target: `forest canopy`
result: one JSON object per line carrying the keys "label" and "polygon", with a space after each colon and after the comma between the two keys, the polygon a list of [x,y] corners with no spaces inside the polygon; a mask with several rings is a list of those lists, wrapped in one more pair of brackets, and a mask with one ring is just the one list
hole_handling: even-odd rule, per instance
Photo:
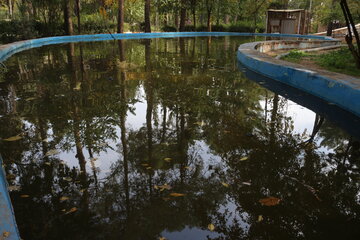
{"label": "forest canopy", "polygon": [[[311,14],[311,32],[325,31],[330,21],[340,26],[344,26],[345,22],[342,13],[339,0],[232,0],[45,0],[0,0],[0,42],[9,42],[17,40],[56,35],[116,32],[202,31],[258,32],[265,32],[266,9],[306,9]],[[360,0],[349,0],[348,3],[356,23],[360,21]]]}

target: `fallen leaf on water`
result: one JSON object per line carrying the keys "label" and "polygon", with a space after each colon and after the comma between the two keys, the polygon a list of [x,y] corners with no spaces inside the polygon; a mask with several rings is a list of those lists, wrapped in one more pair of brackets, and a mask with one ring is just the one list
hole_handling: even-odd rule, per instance
{"label": "fallen leaf on water", "polygon": [[185,194],[179,193],[170,193],[170,196],[175,197],[181,197],[185,196]]}
{"label": "fallen leaf on water", "polygon": [[227,188],[229,187],[229,184],[228,184],[224,182],[222,182],[222,185]]}
{"label": "fallen leaf on water", "polygon": [[48,141],[49,143],[49,139],[47,138],[45,139],[42,140],[42,141],[47,143]]}
{"label": "fallen leaf on water", "polygon": [[36,97],[32,97],[25,99],[25,101],[29,101],[36,100]]}
{"label": "fallen leaf on water", "polygon": [[191,170],[191,167],[187,166],[185,167],[184,168],[184,169]]}
{"label": "fallen leaf on water", "polygon": [[59,151],[56,149],[51,149],[53,150],[49,150],[45,155],[46,156],[50,156],[54,155],[59,154]]}
{"label": "fallen leaf on water", "polygon": [[240,159],[240,161],[244,161],[248,160],[248,157],[244,157]]}
{"label": "fallen leaf on water", "polygon": [[172,159],[170,158],[164,158],[164,161],[169,162],[171,162]]}
{"label": "fallen leaf on water", "polygon": [[159,240],[168,240],[164,237],[159,237]]}
{"label": "fallen leaf on water", "polygon": [[257,222],[262,222],[263,221],[263,217],[264,216],[260,215],[259,214]]}
{"label": "fallen leaf on water", "polygon": [[269,198],[260,199],[259,201],[262,205],[269,206],[274,206],[279,204],[281,200],[281,199],[273,197],[267,197]]}
{"label": "fallen leaf on water", "polygon": [[206,125],[202,122],[195,122],[194,125],[202,126]]}
{"label": "fallen leaf on water", "polygon": [[166,184],[165,184],[161,186],[157,186],[156,190],[157,189],[160,189],[160,191],[169,190],[171,189],[171,186]]}
{"label": "fallen leaf on water", "polygon": [[60,211],[65,212],[66,212],[66,209],[63,209]]}
{"label": "fallen leaf on water", "polygon": [[150,165],[145,163],[140,165],[144,166],[142,167],[146,167]]}
{"label": "fallen leaf on water", "polygon": [[62,179],[69,182],[72,181],[72,178],[70,177],[65,177]]}
{"label": "fallen leaf on water", "polygon": [[64,196],[60,198],[60,201],[64,201],[69,200],[69,197],[66,197]]}
{"label": "fallen leaf on water", "polygon": [[251,186],[251,183],[249,182],[243,182],[242,184],[244,185]]}
{"label": "fallen leaf on water", "polygon": [[12,142],[13,141],[17,141],[23,138],[19,135],[16,135],[18,136],[14,136],[6,139],[2,139],[5,141]]}
{"label": "fallen leaf on water", "polygon": [[30,196],[25,194],[24,195],[20,195],[21,198],[29,198]]}
{"label": "fallen leaf on water", "polygon": [[77,208],[75,207],[71,208],[70,210],[65,213],[66,215],[77,211]]}
{"label": "fallen leaf on water", "polygon": [[45,162],[45,166],[46,165],[50,166],[52,164],[49,162]]}
{"label": "fallen leaf on water", "polygon": [[12,180],[16,178],[16,175],[12,174],[8,174],[6,177],[7,180]]}
{"label": "fallen leaf on water", "polygon": [[152,167],[148,167],[145,169],[149,170],[153,168]]}
{"label": "fallen leaf on water", "polygon": [[86,189],[81,189],[80,192],[82,193],[86,191],[88,189],[84,188]]}
{"label": "fallen leaf on water", "polygon": [[14,191],[18,191],[22,188],[20,186],[14,185],[13,186],[9,186],[8,189],[10,192]]}
{"label": "fallen leaf on water", "polygon": [[77,83],[75,88],[72,89],[74,90],[81,90],[81,82],[79,82]]}
{"label": "fallen leaf on water", "polygon": [[9,237],[10,236],[10,232],[4,231],[2,234],[2,236],[4,239]]}
{"label": "fallen leaf on water", "polygon": [[171,199],[169,198],[161,198],[165,201],[169,201]]}
{"label": "fallen leaf on water", "polygon": [[208,228],[210,231],[214,231],[215,230],[215,226],[213,224],[209,224],[208,227]]}

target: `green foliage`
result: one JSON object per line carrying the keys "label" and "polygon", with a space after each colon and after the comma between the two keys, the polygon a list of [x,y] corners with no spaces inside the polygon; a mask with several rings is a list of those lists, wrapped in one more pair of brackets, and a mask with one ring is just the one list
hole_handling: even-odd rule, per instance
{"label": "green foliage", "polygon": [[360,69],[357,69],[351,53],[348,48],[344,47],[339,50],[320,55],[316,58],[316,62],[321,66],[329,70],[337,72],[351,75],[360,76]]}
{"label": "green foliage", "polygon": [[308,56],[308,54],[303,51],[299,50],[291,50],[288,55],[285,56],[281,59],[287,60],[293,62],[298,62],[300,61],[302,57]]}
{"label": "green foliage", "polygon": [[[235,24],[221,24],[212,26],[212,31],[215,32],[255,32],[255,29],[251,22],[244,21],[240,21],[242,22],[238,22]],[[188,25],[185,27],[185,31],[190,32],[196,31],[200,32],[204,32],[207,31],[207,26],[203,25],[197,26],[195,30],[193,25]],[[175,26],[171,26],[167,25],[161,28],[161,30],[165,32],[176,32],[177,30]],[[264,32],[265,30],[264,26],[258,26],[258,28],[257,28],[259,32]]]}
{"label": "green foliage", "polygon": [[356,76],[360,76],[360,70],[356,66],[351,53],[348,48],[344,47],[339,50],[333,51],[323,54],[318,55],[306,53],[302,51],[297,50],[293,50],[287,55],[281,59],[292,62],[298,63],[305,58],[309,59],[313,61],[320,66],[330,71],[351,75]]}

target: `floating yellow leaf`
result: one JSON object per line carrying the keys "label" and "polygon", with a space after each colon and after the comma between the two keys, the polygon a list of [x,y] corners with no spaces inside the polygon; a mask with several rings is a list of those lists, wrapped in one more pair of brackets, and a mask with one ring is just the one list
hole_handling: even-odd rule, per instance
{"label": "floating yellow leaf", "polygon": [[66,209],[63,209],[60,211],[65,212],[66,212]]}
{"label": "floating yellow leaf", "polygon": [[79,83],[76,83],[76,87],[74,88],[72,89],[74,90],[78,90],[76,91],[81,90],[81,82],[77,82]]}
{"label": "floating yellow leaf", "polygon": [[257,222],[262,222],[263,221],[263,217],[264,216],[260,215],[259,214]]}
{"label": "floating yellow leaf", "polygon": [[140,165],[144,166],[142,167],[148,167],[150,165],[145,163]]}
{"label": "floating yellow leaf", "polygon": [[14,191],[18,191],[22,188],[20,186],[14,185],[13,186],[9,186],[8,189],[10,192]]}
{"label": "floating yellow leaf", "polygon": [[160,237],[159,240],[168,240],[164,237]]}
{"label": "floating yellow leaf", "polygon": [[175,197],[181,197],[185,196],[185,194],[179,193],[170,193],[170,196]]}
{"label": "floating yellow leaf", "polygon": [[30,196],[25,194],[24,195],[20,195],[21,198],[29,198]]}
{"label": "floating yellow leaf", "polygon": [[59,154],[59,151],[56,149],[51,149],[53,150],[49,150],[45,155],[46,156],[51,156]]}
{"label": "floating yellow leaf", "polygon": [[191,167],[187,166],[185,167],[184,168],[184,169],[191,170]]}
{"label": "floating yellow leaf", "polygon": [[248,157],[244,157],[240,159],[240,161],[244,161],[248,160]]}
{"label": "floating yellow leaf", "polygon": [[227,188],[229,187],[229,184],[228,184],[224,182],[222,182],[222,185]]}
{"label": "floating yellow leaf", "polygon": [[249,182],[244,182],[241,184],[249,186],[252,184]]}
{"label": "floating yellow leaf", "polygon": [[70,177],[65,177],[62,179],[69,182],[72,181],[72,178]]}
{"label": "floating yellow leaf", "polygon": [[12,174],[8,174],[6,177],[7,180],[12,180],[16,178],[16,175]]}
{"label": "floating yellow leaf", "polygon": [[64,214],[69,214],[77,211],[77,209],[78,208],[74,207],[72,208],[68,211]]}
{"label": "floating yellow leaf", "polygon": [[160,187],[156,185],[155,184],[154,189],[158,190],[159,188]]}
{"label": "floating yellow leaf", "polygon": [[46,165],[50,166],[52,164],[49,162],[45,162],[45,166]]}
{"label": "floating yellow leaf", "polygon": [[171,190],[171,186],[170,186],[166,184],[162,186],[158,186],[158,187],[160,190],[161,191],[167,190]]}
{"label": "floating yellow leaf", "polygon": [[208,227],[208,228],[210,231],[214,231],[215,230],[215,226],[213,224],[209,224]]}
{"label": "floating yellow leaf", "polygon": [[171,162],[172,158],[164,158],[164,161],[169,162]]}
{"label": "floating yellow leaf", "polygon": [[64,196],[60,198],[60,201],[64,201],[69,200],[69,197]]}
{"label": "floating yellow leaf", "polygon": [[13,141],[17,141],[23,138],[19,135],[16,135],[18,136],[14,136],[6,139],[2,139],[5,141],[12,142]]}
{"label": "floating yellow leaf", "polygon": [[5,231],[2,233],[2,237],[4,238],[0,238],[1,239],[5,239],[9,237],[10,236],[10,232]]}
{"label": "floating yellow leaf", "polygon": [[273,197],[267,197],[269,198],[260,199],[259,201],[262,205],[269,206],[274,206],[279,204],[281,200],[281,199]]}
{"label": "floating yellow leaf", "polygon": [[152,167],[148,167],[145,169],[150,170],[152,169]]}

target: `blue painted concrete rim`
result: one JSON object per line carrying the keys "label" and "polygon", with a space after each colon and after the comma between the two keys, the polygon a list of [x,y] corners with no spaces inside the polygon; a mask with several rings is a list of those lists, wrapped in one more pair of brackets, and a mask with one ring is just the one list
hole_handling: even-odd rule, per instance
{"label": "blue painted concrete rim", "polygon": [[109,40],[134,39],[168,38],[187,37],[204,37],[211,36],[215,37],[232,36],[253,36],[268,37],[291,38],[313,39],[322,40],[333,40],[332,38],[323,36],[309,35],[278,34],[250,33],[224,32],[169,32],[165,33],[135,33],[113,34],[104,34],[82,35],[62,36],[34,39],[16,42],[0,46],[0,62],[2,62],[14,54],[21,51],[42,46],[49,45],[65,43],[78,42],[104,41]]}
{"label": "blue painted concrete rim", "polygon": [[[309,69],[299,64],[292,63],[276,59],[258,51],[257,49],[260,44],[264,44],[267,42],[254,42],[242,44],[239,48],[237,55],[238,61],[251,70],[260,74],[304,91],[322,99],[332,104],[334,104],[360,117],[360,79],[353,77],[324,70],[313,69]],[[281,45],[281,41],[277,42]],[[299,41],[299,47],[301,42]]]}

